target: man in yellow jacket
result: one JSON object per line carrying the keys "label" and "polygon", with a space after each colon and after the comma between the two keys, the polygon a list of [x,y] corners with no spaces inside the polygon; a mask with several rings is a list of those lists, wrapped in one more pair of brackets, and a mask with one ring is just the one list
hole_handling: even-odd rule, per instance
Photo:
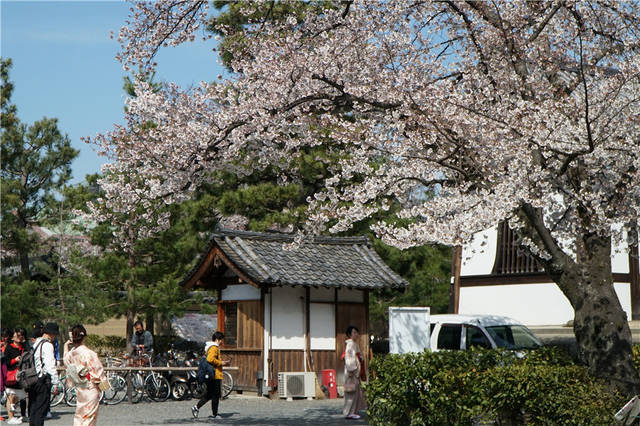
{"label": "man in yellow jacket", "polygon": [[219,400],[221,396],[221,384],[223,377],[222,367],[229,364],[229,360],[222,360],[220,346],[225,338],[222,332],[217,331],[212,336],[213,344],[206,349],[206,359],[208,363],[212,365],[215,371],[214,377],[211,377],[206,383],[206,391],[201,399],[192,408],[192,414],[194,418],[198,418],[199,409],[207,403],[211,399],[212,411],[210,418],[215,418],[218,414],[218,410]]}

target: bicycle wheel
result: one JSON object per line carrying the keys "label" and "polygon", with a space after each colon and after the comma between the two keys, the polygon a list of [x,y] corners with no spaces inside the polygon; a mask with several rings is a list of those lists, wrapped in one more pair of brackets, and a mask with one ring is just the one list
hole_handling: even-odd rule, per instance
{"label": "bicycle wheel", "polygon": [[65,398],[65,391],[64,380],[65,380],[64,376],[62,377],[61,377],[59,382],[58,385],[52,385],[52,389],[57,387],[58,391],[58,393],[54,395],[52,390],[51,396],[50,403],[50,407],[54,407],[60,404]]}
{"label": "bicycle wheel", "polygon": [[167,379],[160,375],[155,373],[151,373],[145,378],[144,385],[144,390],[149,398],[153,401],[160,402],[166,401],[170,395],[170,385]]}
{"label": "bicycle wheel", "polygon": [[76,388],[77,387],[73,386],[70,388],[66,389],[65,394],[65,402],[68,406],[75,407],[77,404],[77,397]]}
{"label": "bicycle wheel", "polygon": [[229,395],[233,389],[234,383],[234,382],[233,378],[229,372],[223,371],[223,377],[221,385],[221,396],[223,399],[229,396]]}
{"label": "bicycle wheel", "polygon": [[144,393],[144,379],[141,373],[137,372],[138,373],[134,373],[131,379],[131,383],[132,387],[131,391],[132,397],[132,403],[137,403],[141,400]]}
{"label": "bicycle wheel", "polygon": [[121,402],[126,398],[127,394],[127,386],[125,378],[118,374],[112,374],[108,376],[110,388],[104,392],[104,403],[108,405],[113,405],[117,404]]}
{"label": "bicycle wheel", "polygon": [[189,385],[185,382],[176,381],[172,384],[171,391],[171,398],[180,401],[186,399],[189,392]]}

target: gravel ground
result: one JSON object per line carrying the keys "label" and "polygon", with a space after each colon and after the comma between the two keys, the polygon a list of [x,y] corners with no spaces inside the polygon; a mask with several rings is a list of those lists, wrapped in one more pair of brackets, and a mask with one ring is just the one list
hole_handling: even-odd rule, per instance
{"label": "gravel ground", "polygon": [[[220,402],[219,417],[214,420],[206,418],[212,413],[210,403],[200,409],[200,415],[197,420],[192,417],[190,408],[196,400],[156,402],[141,402],[133,405],[123,402],[114,406],[100,405],[98,426],[157,425],[221,424],[238,425],[356,425],[367,424],[364,414],[361,420],[346,420],[341,414],[343,399],[310,400],[298,399],[291,401],[270,399],[249,394],[239,395],[232,394],[229,398]],[[74,409],[63,404],[53,408],[54,418],[45,422],[46,426],[68,426],[73,424]]]}

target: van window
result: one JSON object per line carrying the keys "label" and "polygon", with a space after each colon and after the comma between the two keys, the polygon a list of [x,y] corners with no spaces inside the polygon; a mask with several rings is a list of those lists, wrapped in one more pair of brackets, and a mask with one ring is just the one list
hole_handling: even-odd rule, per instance
{"label": "van window", "polygon": [[438,336],[437,349],[445,349],[458,350],[460,349],[461,333],[462,326],[459,324],[445,324],[441,326]]}
{"label": "van window", "polygon": [[513,349],[517,350],[524,349],[534,349],[542,346],[540,342],[525,326],[515,325],[506,325],[502,326],[492,326],[486,328],[498,347],[503,347],[509,349]]}
{"label": "van window", "polygon": [[470,325],[466,325],[466,348],[468,349],[472,347],[479,347],[489,349],[491,348],[491,344],[480,328]]}

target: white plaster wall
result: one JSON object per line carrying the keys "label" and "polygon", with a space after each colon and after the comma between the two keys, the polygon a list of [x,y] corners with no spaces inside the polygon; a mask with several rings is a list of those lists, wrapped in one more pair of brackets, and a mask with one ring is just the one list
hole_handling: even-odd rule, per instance
{"label": "white plaster wall", "polygon": [[232,285],[222,290],[222,300],[229,300],[233,301],[246,300],[260,300],[260,290],[257,288],[249,284],[239,284],[237,285]]}
{"label": "white plaster wall", "polygon": [[338,302],[355,302],[360,303],[364,302],[364,291],[360,290],[350,289],[338,289]]}
{"label": "white plaster wall", "polygon": [[629,264],[629,257],[628,246],[625,241],[622,244],[612,247],[612,272],[617,273],[630,273]]}
{"label": "white plaster wall", "polygon": [[497,227],[475,234],[473,240],[469,243],[463,246],[461,258],[461,276],[476,275],[486,275],[491,273],[495,260],[497,241]]}
{"label": "white plaster wall", "polygon": [[305,318],[304,315],[304,303],[305,288],[290,287],[272,288],[272,307],[273,311],[272,316],[273,325],[272,330],[272,349],[296,349],[301,350],[305,348],[304,337]]}
{"label": "white plaster wall", "polygon": [[[501,285],[491,286],[464,287],[460,289],[460,295],[459,314],[495,314],[511,317],[527,325],[533,326],[546,325],[564,325],[574,317],[574,311],[568,301],[555,284],[551,283],[542,283],[538,284]],[[615,283],[614,287],[627,316],[631,319],[630,287],[628,283]]]}
{"label": "white plaster wall", "polygon": [[335,297],[335,290],[332,288],[321,287],[319,288],[310,288],[310,300],[313,302],[333,302]]}
{"label": "white plaster wall", "polygon": [[310,303],[310,344],[311,350],[335,350],[335,305],[327,303]]}

